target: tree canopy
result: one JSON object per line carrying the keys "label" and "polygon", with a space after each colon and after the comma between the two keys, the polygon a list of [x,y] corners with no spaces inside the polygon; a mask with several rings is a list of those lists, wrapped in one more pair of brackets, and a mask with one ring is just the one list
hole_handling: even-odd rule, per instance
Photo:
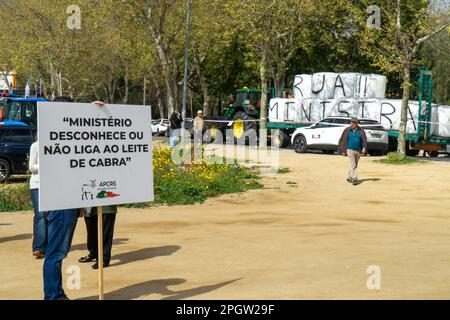
{"label": "tree canopy", "polygon": [[[432,9],[427,0],[396,1],[388,0],[358,1],[336,0],[256,0],[252,1],[234,0],[192,0],[191,31],[189,46],[188,115],[203,107],[206,114],[218,114],[223,99],[237,87],[291,87],[294,74],[327,71],[369,72],[386,74],[390,79],[388,91],[391,96],[401,96],[405,85],[405,61],[412,77],[407,83],[412,84],[419,68],[432,68],[437,83],[435,93],[436,101],[447,104],[450,100],[449,71],[450,30],[445,30],[414,50],[416,42],[434,31],[448,16],[448,8],[438,12]],[[45,96],[70,95],[79,101],[104,100],[108,102],[141,104],[145,101],[155,106],[154,111],[167,118],[173,110],[180,109],[185,33],[186,0],[47,0],[4,0],[0,5],[0,44],[0,71],[17,71],[19,88],[23,89],[27,82]],[[380,7],[381,23],[379,28],[367,28],[367,20],[371,18],[367,9],[371,4]],[[397,24],[397,3],[401,5],[401,29]]]}

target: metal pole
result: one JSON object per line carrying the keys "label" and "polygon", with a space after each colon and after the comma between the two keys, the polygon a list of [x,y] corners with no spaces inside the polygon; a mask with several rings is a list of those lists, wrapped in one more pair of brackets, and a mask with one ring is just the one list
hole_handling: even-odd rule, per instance
{"label": "metal pole", "polygon": [[186,127],[185,124],[186,114],[187,92],[188,70],[188,48],[189,42],[190,20],[190,14],[191,0],[188,0],[187,7],[186,24],[186,28],[185,51],[185,55],[184,76],[183,87],[182,110],[182,120],[183,118],[182,127],[182,137],[181,139],[184,143],[184,131]]}
{"label": "metal pole", "polygon": [[98,208],[97,206],[98,224],[98,252],[97,256],[98,272],[98,278],[99,276],[98,282],[99,300],[104,300],[104,289],[103,268],[103,214],[103,207],[99,206]]}

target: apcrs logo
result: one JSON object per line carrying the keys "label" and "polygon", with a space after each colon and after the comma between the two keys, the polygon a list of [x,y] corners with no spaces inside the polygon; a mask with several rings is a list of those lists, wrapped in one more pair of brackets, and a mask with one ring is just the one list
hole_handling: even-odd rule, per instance
{"label": "apcrs logo", "polygon": [[89,180],[90,182],[82,185],[81,196],[83,201],[91,201],[95,199],[95,198],[100,199],[116,198],[121,196],[117,192],[117,181],[102,181],[97,184],[97,180]]}

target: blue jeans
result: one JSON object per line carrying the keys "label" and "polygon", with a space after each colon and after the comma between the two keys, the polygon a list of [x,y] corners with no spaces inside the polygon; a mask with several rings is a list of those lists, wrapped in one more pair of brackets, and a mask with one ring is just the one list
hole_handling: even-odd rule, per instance
{"label": "blue jeans", "polygon": [[31,197],[34,210],[33,236],[33,240],[32,247],[33,253],[38,251],[44,254],[46,253],[47,243],[47,229],[46,212],[39,212],[39,189],[31,189]]}
{"label": "blue jeans", "polygon": [[179,137],[176,133],[174,129],[169,129],[170,131],[169,146],[170,148],[174,148],[176,145],[179,139]]}
{"label": "blue jeans", "polygon": [[44,281],[44,288],[45,300],[62,300],[65,296],[62,284],[62,261],[67,255],[70,249],[78,217],[78,210],[75,209],[68,210],[50,211],[46,213],[46,218],[48,226],[48,238],[47,249],[45,258],[43,271]]}

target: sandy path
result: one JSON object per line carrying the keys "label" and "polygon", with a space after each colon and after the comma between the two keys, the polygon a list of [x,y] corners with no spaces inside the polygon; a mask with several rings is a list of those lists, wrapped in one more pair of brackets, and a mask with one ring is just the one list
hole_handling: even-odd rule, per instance
{"label": "sandy path", "polygon": [[[291,150],[282,150],[282,165],[291,169],[290,173],[263,178],[266,189],[211,199],[201,205],[153,208],[144,210],[121,209],[117,221],[112,266],[105,270],[106,299],[330,299],[425,298],[450,299],[450,162],[436,162],[399,167],[374,163],[371,158],[363,158],[359,177],[367,180],[355,187],[344,181],[348,163],[344,157],[315,154],[298,155]],[[42,299],[42,262],[33,260],[31,254],[32,213],[27,212],[22,214],[0,214],[0,299]],[[81,265],[82,290],[67,290],[71,298],[95,298],[97,290],[96,273],[87,265]],[[79,220],[72,251],[63,266],[77,264],[77,259],[85,253],[85,229],[83,220]],[[366,270],[371,264],[381,267],[381,290],[369,290],[366,286]],[[293,187],[288,181],[297,182]]]}

